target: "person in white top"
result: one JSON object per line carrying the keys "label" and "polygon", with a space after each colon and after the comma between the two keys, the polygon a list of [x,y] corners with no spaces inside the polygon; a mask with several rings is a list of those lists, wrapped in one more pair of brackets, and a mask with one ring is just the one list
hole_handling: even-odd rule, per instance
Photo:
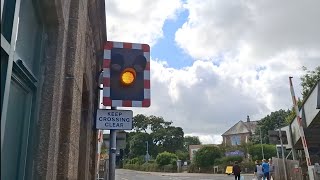
{"label": "person in white top", "polygon": [[256,165],[254,174],[257,179],[258,180],[262,180],[263,176],[263,170],[262,166],[259,162],[258,159],[255,163]]}
{"label": "person in white top", "polygon": [[270,157],[269,162],[269,175],[270,179],[274,180],[274,174],[275,168],[274,170],[275,167],[273,163],[272,164],[272,160]]}

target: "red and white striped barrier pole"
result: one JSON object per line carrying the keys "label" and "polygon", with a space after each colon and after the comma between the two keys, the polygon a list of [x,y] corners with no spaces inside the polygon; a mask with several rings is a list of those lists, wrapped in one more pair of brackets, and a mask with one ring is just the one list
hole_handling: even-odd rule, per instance
{"label": "red and white striped barrier pole", "polygon": [[289,77],[290,86],[291,96],[292,94],[292,99],[294,107],[294,108],[296,115],[299,127],[299,132],[303,146],[305,154],[307,165],[308,166],[309,178],[310,180],[314,180],[314,176],[313,171],[311,165],[310,157],[308,149],[307,144],[303,127],[302,120],[300,116],[298,107],[293,86],[292,79],[294,77]]}

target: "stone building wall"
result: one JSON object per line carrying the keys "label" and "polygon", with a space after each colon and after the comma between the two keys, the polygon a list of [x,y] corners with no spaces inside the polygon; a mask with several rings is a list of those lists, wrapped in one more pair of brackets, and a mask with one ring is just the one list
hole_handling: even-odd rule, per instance
{"label": "stone building wall", "polygon": [[39,115],[37,126],[38,131],[37,138],[37,145],[35,147],[36,155],[34,163],[34,179],[48,179],[52,180],[77,179],[95,179],[96,173],[96,155],[97,133],[94,127],[94,118],[95,112],[98,107],[98,73],[101,68],[103,56],[103,45],[106,40],[105,6],[104,1],[98,0],[45,0],[38,1],[46,31],[44,59],[41,65],[42,78],[40,83],[42,87],[41,91]]}

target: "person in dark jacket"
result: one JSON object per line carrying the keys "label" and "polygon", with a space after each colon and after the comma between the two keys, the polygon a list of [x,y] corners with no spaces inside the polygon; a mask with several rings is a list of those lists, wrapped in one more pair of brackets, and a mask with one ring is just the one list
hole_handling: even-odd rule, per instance
{"label": "person in dark jacket", "polygon": [[235,180],[240,180],[240,176],[241,170],[240,166],[239,166],[237,161],[236,161],[233,166],[233,173],[235,177]]}

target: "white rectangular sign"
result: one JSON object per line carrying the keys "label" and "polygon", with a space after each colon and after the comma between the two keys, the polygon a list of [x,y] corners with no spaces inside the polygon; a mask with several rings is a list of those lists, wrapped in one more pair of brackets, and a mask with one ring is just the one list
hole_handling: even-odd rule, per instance
{"label": "white rectangular sign", "polygon": [[99,109],[97,110],[96,125],[96,129],[107,130],[113,129],[120,130],[131,130],[133,127],[133,112],[130,110],[115,110],[103,109]]}

